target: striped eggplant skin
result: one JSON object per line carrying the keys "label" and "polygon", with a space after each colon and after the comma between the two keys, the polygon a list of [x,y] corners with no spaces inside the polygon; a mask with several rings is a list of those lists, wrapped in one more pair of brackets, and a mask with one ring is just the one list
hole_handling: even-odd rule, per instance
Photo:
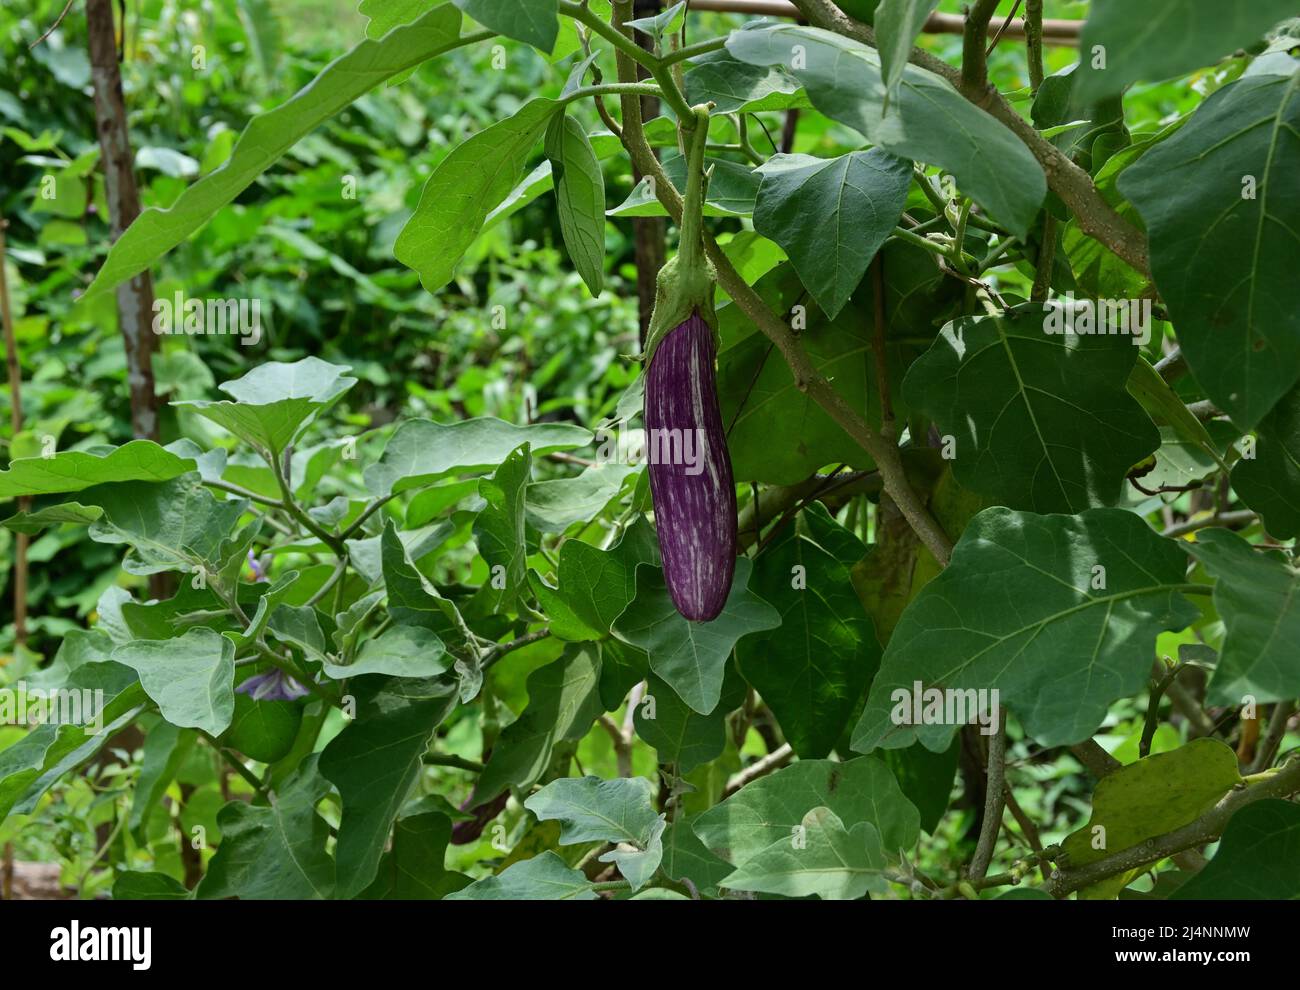
{"label": "striped eggplant skin", "polygon": [[644,385],[644,414],[649,477],[665,580],[675,606],[686,619],[703,622],[717,618],[727,600],[734,573],[737,542],[737,506],[733,474],[717,395],[714,332],[697,311],[662,338],[654,350]]}

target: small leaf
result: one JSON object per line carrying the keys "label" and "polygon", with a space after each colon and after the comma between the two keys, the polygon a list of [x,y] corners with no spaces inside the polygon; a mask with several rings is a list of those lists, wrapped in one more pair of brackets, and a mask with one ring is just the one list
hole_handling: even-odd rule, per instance
{"label": "small leaf", "polygon": [[553,51],[559,31],[558,0],[453,0],[458,7],[485,27],[508,37],[525,42],[548,54]]}
{"label": "small leaf", "polygon": [[875,12],[874,26],[876,30],[885,86],[890,100],[896,95],[911,54],[912,47],[921,33],[929,16],[939,6],[939,0],[882,0]]}
{"label": "small leaf", "polygon": [[861,822],[848,829],[835,814],[825,807],[816,807],[803,817],[798,835],[784,836],[749,858],[719,883],[723,887],[795,897],[817,896],[823,899],[858,899],[871,890],[882,891],[888,886],[881,874],[886,865],[886,857],[881,847],[879,834],[869,822]]}
{"label": "small leaf", "polygon": [[545,137],[545,153],[552,166],[562,237],[571,260],[593,296],[598,296],[603,289],[605,242],[605,195],[602,169],[580,122],[561,111],[553,117]]}
{"label": "small leaf", "polygon": [[386,630],[380,636],[366,639],[352,664],[340,664],[328,661],[322,663],[322,670],[329,678],[340,679],[371,674],[384,674],[397,677],[424,678],[437,676],[449,668],[451,660],[441,639],[434,633],[420,626],[397,624]]}
{"label": "small leaf", "polygon": [[514,864],[498,875],[479,880],[462,890],[447,896],[445,900],[597,900],[592,883],[581,871],[571,868],[554,852],[547,850],[534,857]]}
{"label": "small leaf", "polygon": [[488,566],[489,576],[483,587],[490,609],[498,613],[511,607],[525,590],[527,578],[527,552],[525,526],[525,493],[531,478],[532,461],[529,446],[525,444],[505,459],[491,478],[481,480],[479,492],[487,504],[474,521],[473,535],[480,554]]}

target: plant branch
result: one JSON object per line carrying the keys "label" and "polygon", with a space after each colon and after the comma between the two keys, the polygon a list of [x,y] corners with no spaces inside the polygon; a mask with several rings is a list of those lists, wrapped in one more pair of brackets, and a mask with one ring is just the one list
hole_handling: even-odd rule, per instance
{"label": "plant branch", "polygon": [[989,740],[987,759],[987,778],[984,817],[977,845],[967,876],[968,881],[977,882],[984,878],[991,862],[997,838],[1001,828],[1005,803],[1005,786],[1006,722],[1003,716],[999,722],[998,730]]}
{"label": "plant branch", "polygon": [[962,80],[965,87],[972,92],[977,92],[988,85],[986,48],[985,44],[990,22],[1001,0],[976,0],[975,5],[967,9],[963,39]]}
{"label": "plant branch", "polygon": [[1061,898],[1105,879],[1158,861],[1217,839],[1232,816],[1243,807],[1265,798],[1285,798],[1300,791],[1300,758],[1259,782],[1233,790],[1216,804],[1210,811],[1185,826],[1076,869],[1058,869],[1049,885],[1049,891],[1054,897]]}

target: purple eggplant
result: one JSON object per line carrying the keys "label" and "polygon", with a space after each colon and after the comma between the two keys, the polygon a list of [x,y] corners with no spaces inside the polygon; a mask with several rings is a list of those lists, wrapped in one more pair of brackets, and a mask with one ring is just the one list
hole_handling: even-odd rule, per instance
{"label": "purple eggplant", "polygon": [[649,477],[665,580],[675,606],[683,616],[692,621],[712,621],[722,610],[732,585],[737,545],[737,507],[733,475],[717,396],[714,331],[696,310],[658,341],[651,357],[644,388],[644,414]]}

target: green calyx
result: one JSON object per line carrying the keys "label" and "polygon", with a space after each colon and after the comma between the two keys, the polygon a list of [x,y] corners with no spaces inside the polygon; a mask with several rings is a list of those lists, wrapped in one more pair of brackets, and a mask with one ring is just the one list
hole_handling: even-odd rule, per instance
{"label": "green calyx", "polygon": [[689,130],[683,125],[682,132],[688,151],[687,179],[684,200],[678,253],[663,266],[657,276],[655,305],[646,340],[645,365],[649,363],[658,344],[667,334],[696,313],[712,328],[717,345],[718,324],[713,302],[716,274],[705,254],[703,241],[704,157],[709,125],[709,106],[701,105],[694,108],[694,121]]}

